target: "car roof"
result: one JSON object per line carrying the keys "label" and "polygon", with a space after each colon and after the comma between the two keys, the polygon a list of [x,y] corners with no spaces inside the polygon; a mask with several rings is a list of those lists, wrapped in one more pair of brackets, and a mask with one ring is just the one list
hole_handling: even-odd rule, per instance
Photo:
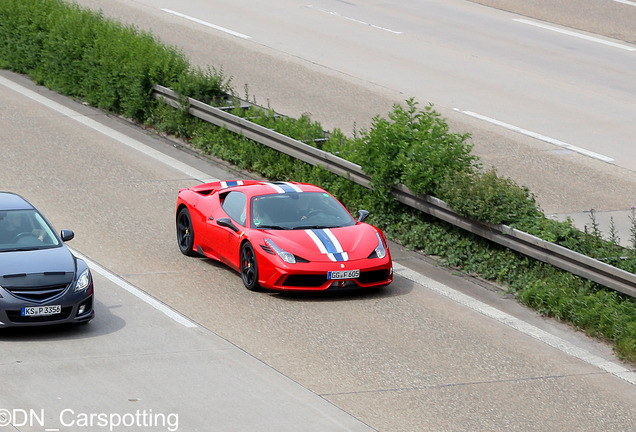
{"label": "car roof", "polygon": [[201,194],[208,195],[217,192],[228,192],[234,190],[240,191],[249,196],[303,192],[326,192],[325,190],[317,186],[305,183],[293,182],[284,182],[278,181],[274,182],[251,180],[235,180],[231,181],[220,181],[202,184],[189,189]]}
{"label": "car roof", "polygon": [[34,209],[34,206],[25,199],[19,195],[14,193],[8,192],[0,192],[0,210],[19,210]]}

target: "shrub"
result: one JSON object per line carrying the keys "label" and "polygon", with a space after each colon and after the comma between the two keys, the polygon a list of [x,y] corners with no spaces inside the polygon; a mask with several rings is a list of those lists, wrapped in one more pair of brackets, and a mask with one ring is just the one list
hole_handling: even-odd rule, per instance
{"label": "shrub", "polygon": [[510,179],[502,178],[497,175],[494,169],[484,172],[479,171],[467,172],[454,172],[447,177],[438,189],[438,197],[446,202],[459,214],[469,218],[492,224],[522,224],[530,226],[534,225],[534,221],[543,215],[538,209],[534,196],[530,194],[528,189],[517,185]]}
{"label": "shrub", "polygon": [[59,0],[3,0],[0,4],[0,14],[2,21],[0,28],[0,65],[30,76],[37,82],[61,93],[80,98],[97,107],[118,113],[141,122],[151,114],[153,101],[151,97],[152,85],[156,83],[175,88],[187,96],[193,95],[199,98],[209,98],[226,92],[229,86],[222,74],[202,71],[191,67],[185,55],[174,47],[164,45],[149,33],[140,31],[133,26],[125,26],[93,12]]}
{"label": "shrub", "polygon": [[450,133],[447,124],[430,104],[422,111],[418,110],[417,103],[412,99],[408,99],[405,106],[395,105],[387,120],[378,116],[373,119],[371,130],[362,130],[356,144],[356,155],[354,159],[372,179],[372,183],[381,196],[387,198],[391,186],[401,183],[416,193],[435,195],[443,182],[453,173],[471,173],[478,158],[471,154],[472,146],[466,142],[470,135]]}

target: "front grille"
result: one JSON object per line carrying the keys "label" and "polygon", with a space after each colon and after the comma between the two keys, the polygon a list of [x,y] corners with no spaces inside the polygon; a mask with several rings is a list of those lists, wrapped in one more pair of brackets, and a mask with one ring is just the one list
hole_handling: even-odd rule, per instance
{"label": "front grille", "polygon": [[53,315],[43,316],[27,317],[29,316],[22,316],[21,311],[19,310],[6,311],[7,316],[9,320],[15,323],[28,323],[47,322],[65,320],[69,318],[72,311],[72,305],[67,307],[62,307],[61,313]]}
{"label": "front grille", "polygon": [[[322,274],[320,275],[289,275],[283,283],[283,286],[288,287],[318,287],[324,285],[327,281],[327,274]],[[380,269],[382,270],[362,271],[360,275],[356,280],[363,285],[368,284],[379,283],[387,281],[390,277],[390,273],[388,269]],[[348,281],[348,286],[354,283],[352,281]]]}
{"label": "front grille", "polygon": [[328,287],[329,291],[348,290],[352,289],[353,288],[359,288],[359,285],[357,284],[352,280],[339,280],[332,282],[332,284]]}
{"label": "front grille", "polygon": [[36,302],[42,302],[50,300],[62,294],[68,286],[68,284],[61,284],[57,285],[38,287],[18,287],[4,288],[16,297],[24,300]]}
{"label": "front grille", "polygon": [[289,275],[283,283],[283,286],[290,287],[317,287],[322,285],[326,283],[327,279],[326,274],[322,274],[318,275]]}
{"label": "front grille", "polygon": [[367,284],[381,282],[385,281],[389,279],[389,269],[381,269],[383,270],[362,271],[358,279],[359,283]]}

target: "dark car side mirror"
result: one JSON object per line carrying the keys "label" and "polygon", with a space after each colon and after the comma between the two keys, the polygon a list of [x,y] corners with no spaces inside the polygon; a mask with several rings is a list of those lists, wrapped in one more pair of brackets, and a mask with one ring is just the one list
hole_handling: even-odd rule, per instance
{"label": "dark car side mirror", "polygon": [[369,215],[370,214],[369,211],[365,210],[358,210],[357,214],[358,218],[357,220],[360,222],[364,222],[364,221]]}
{"label": "dark car side mirror", "polygon": [[64,242],[72,240],[74,237],[74,232],[70,230],[64,229],[62,230],[61,231],[60,236],[62,240]]}
{"label": "dark car side mirror", "polygon": [[239,232],[239,228],[236,227],[233,223],[230,218],[221,218],[216,220],[218,225],[227,227],[231,229],[236,232]]}

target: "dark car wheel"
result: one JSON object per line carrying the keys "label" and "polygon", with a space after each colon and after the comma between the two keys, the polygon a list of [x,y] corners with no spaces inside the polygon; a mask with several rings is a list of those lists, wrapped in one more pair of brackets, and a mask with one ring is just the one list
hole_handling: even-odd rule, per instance
{"label": "dark car wheel", "polygon": [[260,285],[258,283],[258,267],[256,258],[253,247],[249,242],[245,242],[241,247],[240,258],[240,269],[243,282],[247,289],[253,291],[260,289]]}
{"label": "dark car wheel", "polygon": [[193,249],[194,243],[194,233],[190,214],[187,208],[182,208],[178,213],[176,223],[177,240],[180,251],[185,255],[192,256],[196,254]]}

